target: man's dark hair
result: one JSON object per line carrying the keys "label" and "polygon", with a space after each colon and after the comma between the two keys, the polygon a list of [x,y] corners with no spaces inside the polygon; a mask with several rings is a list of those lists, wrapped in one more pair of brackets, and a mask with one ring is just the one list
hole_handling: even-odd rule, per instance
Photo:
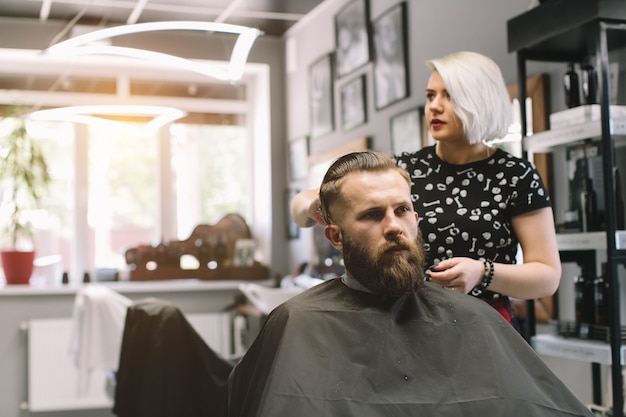
{"label": "man's dark hair", "polygon": [[330,213],[330,204],[341,200],[341,191],[342,179],[352,172],[380,172],[390,170],[394,170],[400,174],[406,181],[410,188],[411,182],[408,172],[397,166],[392,158],[382,153],[370,151],[364,151],[362,152],[355,152],[344,155],[334,161],[327,171],[323,179],[319,192],[321,217],[326,224],[332,224],[332,219]]}

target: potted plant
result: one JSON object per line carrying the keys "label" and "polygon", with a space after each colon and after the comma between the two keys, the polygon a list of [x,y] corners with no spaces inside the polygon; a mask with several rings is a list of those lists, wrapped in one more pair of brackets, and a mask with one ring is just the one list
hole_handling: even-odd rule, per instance
{"label": "potted plant", "polygon": [[4,113],[5,123],[12,122],[9,133],[0,138],[0,206],[1,220],[4,226],[2,248],[0,252],[3,269],[7,284],[27,284],[33,272],[34,249],[32,221],[29,217],[39,206],[42,197],[50,181],[47,163],[39,143],[28,134],[26,127],[25,113],[18,107],[11,107]]}

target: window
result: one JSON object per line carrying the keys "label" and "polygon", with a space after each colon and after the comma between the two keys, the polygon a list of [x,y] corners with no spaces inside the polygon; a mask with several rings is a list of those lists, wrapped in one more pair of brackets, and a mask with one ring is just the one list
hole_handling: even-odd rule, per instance
{"label": "window", "polygon": [[88,146],[88,216],[90,258],[90,268],[125,268],[124,253],[125,249],[142,244],[158,242],[158,230],[159,221],[157,208],[158,194],[158,140],[156,135],[135,135],[133,127],[121,124],[104,129],[98,127],[89,129]]}
{"label": "window", "polygon": [[[160,165],[158,135],[136,135],[136,125],[111,124],[107,129],[92,127],[87,130],[86,147],[78,146],[69,123],[48,123],[38,129],[46,136],[45,145],[51,171],[54,181],[44,204],[48,214],[39,223],[40,231],[37,237],[37,256],[62,255],[62,269],[68,271],[72,269],[71,257],[88,255],[88,260],[80,273],[101,268],[126,269],[124,254],[126,249],[143,244],[156,244],[160,242],[162,228],[159,207],[159,189],[171,189],[175,209],[174,220],[177,240],[185,240],[198,223],[212,224],[228,213],[238,213],[245,217],[250,209],[250,165],[247,161],[249,135],[245,126],[220,125],[174,124],[169,129],[169,143],[170,164]],[[81,204],[80,188],[86,185],[87,246],[73,251],[71,243],[79,233],[74,220]],[[88,165],[67,163],[71,160],[78,162],[86,149]],[[159,178],[165,178],[165,184],[159,184]],[[159,169],[167,170],[162,176]],[[80,178],[86,175],[86,182]]]}
{"label": "window", "polygon": [[250,198],[249,181],[250,176],[247,152],[247,132],[244,126],[236,126],[192,125],[178,124],[172,127],[171,149],[172,153],[172,171],[176,179],[175,186],[178,239],[182,240],[188,237],[198,223],[215,224],[225,213],[237,213],[246,217],[251,204]]}
{"label": "window", "polygon": [[[90,127],[66,122],[38,122],[32,126],[45,147],[53,180],[39,217],[36,256],[61,255],[62,263],[54,271],[53,281],[58,282],[63,271],[69,271],[71,281],[80,281],[84,272],[93,273],[96,268],[126,268],[123,251],[139,244],[156,244],[161,240],[186,239],[198,223],[215,223],[223,213],[236,212],[245,217],[257,242],[261,262],[271,263],[271,211],[269,81],[269,65],[248,63],[242,82],[236,86],[214,83],[205,77],[188,73],[176,74],[149,66],[142,73],[140,64],[127,68],[121,63],[109,76],[87,64],[83,67],[73,66],[74,75],[65,78],[66,66],[50,67],[49,81],[63,77],[64,83],[54,83],[59,89],[41,87],[27,90],[28,66],[23,64],[24,89],[10,98],[28,106],[56,107],[63,105],[63,100],[85,103],[104,102],[171,105],[188,112],[188,116],[148,137],[140,137],[133,131],[135,120],[126,120],[127,126]],[[103,75],[95,79],[92,74]]]}

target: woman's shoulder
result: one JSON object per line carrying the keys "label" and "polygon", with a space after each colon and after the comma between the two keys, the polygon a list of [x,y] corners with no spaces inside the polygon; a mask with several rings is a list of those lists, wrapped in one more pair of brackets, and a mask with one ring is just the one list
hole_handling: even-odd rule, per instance
{"label": "woman's shoulder", "polygon": [[525,170],[529,168],[534,169],[534,165],[529,160],[515,155],[511,153],[500,148],[496,148],[493,155],[490,159],[494,164],[499,165],[503,165],[508,168],[519,167]]}
{"label": "woman's shoulder", "polygon": [[435,154],[434,150],[434,146],[427,146],[413,152],[403,152],[399,155],[395,155],[394,158],[398,163],[408,164],[413,165],[418,159],[431,158]]}

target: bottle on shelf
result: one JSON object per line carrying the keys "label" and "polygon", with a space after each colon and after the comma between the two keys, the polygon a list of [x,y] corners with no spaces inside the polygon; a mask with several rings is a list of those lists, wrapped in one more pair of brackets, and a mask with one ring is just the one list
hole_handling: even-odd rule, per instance
{"label": "bottle on shelf", "polygon": [[594,300],[595,296],[594,291],[594,280],[581,275],[574,276],[575,304],[575,320],[577,335],[581,338],[589,338],[589,328],[595,321],[594,314],[595,316]]}
{"label": "bottle on shelf", "polygon": [[579,196],[579,218],[582,232],[586,232],[598,230],[597,198],[593,186],[593,182],[589,174],[589,170],[586,146],[583,152],[583,170],[584,174],[582,180],[581,188]]}
{"label": "bottle on shelf", "polygon": [[568,108],[578,107],[581,103],[580,98],[580,91],[579,78],[577,73],[575,69],[575,63],[571,61],[568,65],[568,69],[563,78],[563,83],[565,95],[565,102]]}
{"label": "bottle on shelf", "polygon": [[598,103],[597,93],[598,89],[598,83],[597,74],[594,67],[591,64],[588,58],[581,67],[582,73],[582,83],[581,81],[583,98],[585,104],[594,104]]}
{"label": "bottle on shelf", "polygon": [[602,272],[601,276],[597,277],[594,282],[594,315],[595,325],[600,326],[608,326],[608,316],[609,312],[608,303],[608,282],[606,279],[606,263],[602,263]]}
{"label": "bottle on shelf", "polygon": [[587,176],[583,180],[582,188],[580,194],[580,206],[581,216],[580,216],[582,232],[588,232],[597,230],[597,201],[595,192],[593,189],[593,184],[592,179]]}

